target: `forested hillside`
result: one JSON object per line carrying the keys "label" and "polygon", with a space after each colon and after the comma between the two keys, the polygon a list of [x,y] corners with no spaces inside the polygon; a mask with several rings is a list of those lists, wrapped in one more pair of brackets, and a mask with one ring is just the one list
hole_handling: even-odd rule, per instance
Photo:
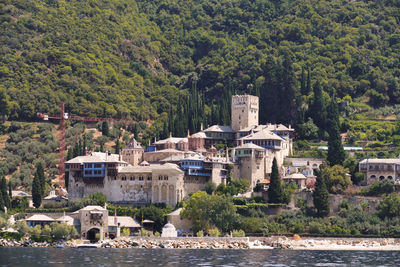
{"label": "forested hillside", "polygon": [[11,119],[32,119],[37,111],[56,113],[60,102],[65,101],[68,112],[84,115],[127,117],[139,120],[158,120],[158,133],[161,137],[171,131],[178,135],[185,135],[187,126],[192,131],[198,130],[201,123],[229,123],[229,96],[234,93],[251,93],[261,97],[261,123],[276,122],[299,124],[307,121],[313,101],[313,88],[318,80],[324,97],[334,96],[341,100],[347,95],[346,100],[378,107],[400,103],[400,29],[399,24],[400,0],[364,1],[338,1],[296,0],[288,1],[246,0],[164,0],[158,1],[142,0],[34,1],[15,1],[4,1],[1,5],[1,21],[0,80],[9,97],[7,107]]}

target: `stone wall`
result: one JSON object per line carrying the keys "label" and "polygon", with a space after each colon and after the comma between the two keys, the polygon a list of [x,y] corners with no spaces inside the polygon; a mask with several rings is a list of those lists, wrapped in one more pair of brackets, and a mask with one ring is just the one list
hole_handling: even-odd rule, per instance
{"label": "stone wall", "polygon": [[[330,206],[330,215],[337,215],[340,205],[344,200],[352,205],[360,205],[363,203],[367,203],[369,213],[370,212],[375,212],[377,206],[381,200],[381,197],[376,197],[354,196],[337,195],[329,194]],[[294,208],[299,199],[305,201],[310,208],[314,206],[313,202],[312,193],[311,191],[300,191],[302,192],[297,192],[293,194],[292,200],[288,207]]]}

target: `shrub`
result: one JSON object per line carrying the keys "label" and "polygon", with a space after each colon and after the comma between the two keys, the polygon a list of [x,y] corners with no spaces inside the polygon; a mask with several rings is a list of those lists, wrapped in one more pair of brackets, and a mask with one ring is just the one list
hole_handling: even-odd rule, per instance
{"label": "shrub", "polygon": [[198,237],[203,237],[204,236],[204,232],[201,230],[197,232],[196,235]]}
{"label": "shrub", "polygon": [[121,236],[129,236],[130,234],[130,229],[125,227],[122,227],[121,230]]}
{"label": "shrub", "polygon": [[313,221],[309,223],[309,233],[312,234],[322,234],[326,232],[326,226],[325,224],[314,221]]}
{"label": "shrub", "polygon": [[241,230],[233,230],[232,232],[232,236],[235,237],[245,237],[245,233],[244,231],[240,229]]}
{"label": "shrub", "polygon": [[155,232],[154,235],[156,237],[160,237],[160,233],[159,232]]}
{"label": "shrub", "polygon": [[216,227],[214,228],[208,229],[208,234],[212,237],[219,237],[221,234],[220,230]]}
{"label": "shrub", "polygon": [[395,191],[395,186],[393,180],[385,179],[381,181],[380,181],[377,183],[370,186],[369,188],[361,190],[361,194],[365,196],[378,196],[384,194],[389,194]]}
{"label": "shrub", "polygon": [[138,236],[142,237],[146,237],[150,235],[149,234],[147,230],[143,228],[141,228],[138,232]]}

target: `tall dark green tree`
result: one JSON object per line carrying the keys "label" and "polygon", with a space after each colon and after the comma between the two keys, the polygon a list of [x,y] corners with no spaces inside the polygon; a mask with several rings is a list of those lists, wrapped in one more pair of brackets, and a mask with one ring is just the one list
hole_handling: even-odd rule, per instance
{"label": "tall dark green tree", "polygon": [[82,148],[81,155],[84,156],[86,154],[87,150],[87,138],[85,133],[83,136]]}
{"label": "tall dark green tree", "polygon": [[35,177],[37,177],[39,182],[40,189],[40,193],[41,197],[43,197],[45,192],[45,188],[46,178],[44,172],[44,168],[42,162],[38,162],[37,166],[36,167]]}
{"label": "tall dark green tree", "polygon": [[273,159],[272,168],[270,181],[270,185],[268,191],[268,198],[270,203],[280,203],[282,202],[283,194],[283,190],[281,182],[280,174],[279,173],[278,166],[276,158]]}
{"label": "tall dark green tree", "polygon": [[33,204],[35,208],[39,208],[41,204],[42,197],[41,190],[41,183],[40,178],[36,175],[35,174],[32,184],[32,198]]}
{"label": "tall dark green tree", "polygon": [[0,185],[0,187],[2,194],[3,201],[5,208],[6,206],[8,210],[11,206],[11,201],[8,194],[7,189],[7,183],[5,177],[2,177],[1,180]]}
{"label": "tall dark green tree", "polygon": [[119,154],[120,148],[120,142],[119,138],[117,138],[115,146],[115,154]]}
{"label": "tall dark green tree", "polygon": [[327,160],[330,166],[339,165],[343,165],[345,158],[345,154],[342,142],[342,139],[340,135],[340,128],[339,115],[338,106],[334,98],[333,98],[330,103],[328,107],[328,112],[329,116],[328,123],[328,132],[329,136],[328,143],[328,151]]}
{"label": "tall dark green tree", "polygon": [[73,148],[71,146],[68,150],[67,155],[67,161],[73,158],[74,158]]}
{"label": "tall dark green tree", "polygon": [[3,212],[5,211],[5,208],[4,210],[5,206],[1,190],[0,191],[0,211],[4,211]]}
{"label": "tall dark green tree", "polygon": [[102,124],[102,135],[107,136],[109,136],[109,126],[107,121],[104,121]]}
{"label": "tall dark green tree", "polygon": [[315,207],[317,211],[317,215],[321,217],[327,216],[329,213],[329,196],[326,184],[319,171],[318,170],[317,175],[315,187],[313,194],[313,199],[314,207]]}
{"label": "tall dark green tree", "polygon": [[310,94],[311,90],[311,78],[310,69],[308,69],[307,74],[307,78],[306,89],[305,93],[306,95]]}
{"label": "tall dark green tree", "polygon": [[12,201],[12,183],[10,180],[8,184],[9,196]]}
{"label": "tall dark green tree", "polygon": [[308,94],[307,91],[307,80],[304,67],[302,67],[302,69],[300,81],[300,91],[302,95],[306,95]]}
{"label": "tall dark green tree", "polygon": [[326,127],[327,114],[326,109],[326,105],[324,101],[322,88],[319,82],[317,81],[314,85],[313,89],[314,91],[314,98],[311,106],[309,112],[309,116],[313,119],[314,123],[318,126],[320,130],[319,133],[320,138],[324,137],[323,136],[323,132],[325,131]]}

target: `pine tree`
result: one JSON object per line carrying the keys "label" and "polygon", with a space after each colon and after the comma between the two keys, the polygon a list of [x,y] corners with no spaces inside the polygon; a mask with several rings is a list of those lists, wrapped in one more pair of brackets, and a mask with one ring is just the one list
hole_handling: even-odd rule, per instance
{"label": "pine tree", "polygon": [[7,191],[7,183],[5,178],[3,177],[1,178],[0,187],[2,195],[2,196],[3,201],[5,208],[6,206],[8,210],[11,206],[11,202]]}
{"label": "pine tree", "polygon": [[271,174],[270,183],[268,191],[268,198],[270,203],[281,203],[282,201],[283,193],[283,189],[281,184],[281,180],[279,172],[276,158],[274,158],[273,161]]}
{"label": "pine tree", "polygon": [[329,198],[328,191],[326,185],[326,184],[320,173],[321,172],[317,172],[317,175],[315,187],[313,194],[313,199],[314,207],[315,207],[317,211],[317,215],[321,217],[327,216],[329,213]]}
{"label": "pine tree", "polygon": [[342,142],[342,139],[340,135],[339,125],[340,125],[339,119],[339,115],[338,106],[336,102],[333,97],[328,108],[329,119],[328,122],[328,132],[329,136],[328,143],[328,151],[327,160],[330,166],[339,165],[343,165],[345,158],[345,154]]}
{"label": "pine tree", "polygon": [[107,121],[104,121],[102,124],[102,135],[107,136],[109,136],[109,126]]}
{"label": "pine tree", "polygon": [[33,204],[35,208],[39,208],[41,204],[42,195],[41,194],[41,183],[39,177],[36,175],[35,174],[32,184],[32,198]]}

